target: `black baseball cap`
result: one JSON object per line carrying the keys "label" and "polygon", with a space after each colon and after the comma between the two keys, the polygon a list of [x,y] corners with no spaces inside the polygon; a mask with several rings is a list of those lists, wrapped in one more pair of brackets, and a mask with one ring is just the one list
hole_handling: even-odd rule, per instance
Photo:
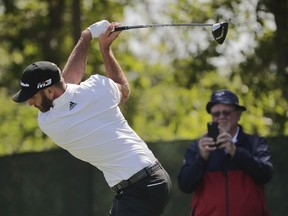
{"label": "black baseball cap", "polygon": [[220,90],[213,92],[213,94],[211,96],[211,100],[207,103],[206,108],[207,112],[210,113],[211,113],[211,108],[216,104],[227,104],[236,106],[236,107],[242,111],[245,111],[246,109],[246,107],[241,105],[239,105],[239,100],[236,94],[235,94],[229,90],[223,89],[224,90]]}
{"label": "black baseball cap", "polygon": [[44,89],[48,87],[53,85],[61,80],[61,71],[57,66],[57,65],[51,62],[47,61],[39,61],[29,65],[23,72],[22,77],[20,82],[21,88],[21,90],[16,93],[13,97],[13,101],[18,102],[24,102],[26,101],[35,95],[39,90]]}

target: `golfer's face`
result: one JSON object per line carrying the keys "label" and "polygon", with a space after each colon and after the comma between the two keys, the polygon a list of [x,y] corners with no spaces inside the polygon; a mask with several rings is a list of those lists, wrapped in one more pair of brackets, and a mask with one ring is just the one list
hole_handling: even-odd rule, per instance
{"label": "golfer's face", "polygon": [[213,121],[218,122],[220,126],[221,126],[228,132],[230,132],[234,130],[237,126],[240,119],[241,113],[241,111],[237,110],[235,106],[231,105],[223,104],[215,104],[211,109],[212,122]]}
{"label": "golfer's face", "polygon": [[38,109],[38,110],[42,112],[46,112],[50,110],[51,107],[53,107],[53,101],[48,98],[45,93],[45,90],[39,90],[34,96],[28,100],[28,104],[29,106],[33,106]]}

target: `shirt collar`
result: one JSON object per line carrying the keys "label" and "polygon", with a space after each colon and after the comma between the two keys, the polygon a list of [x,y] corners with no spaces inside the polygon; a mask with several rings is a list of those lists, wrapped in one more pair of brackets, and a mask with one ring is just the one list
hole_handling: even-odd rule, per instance
{"label": "shirt collar", "polygon": [[232,139],[232,142],[235,143],[238,141],[237,139],[239,132],[239,127],[238,125],[237,130],[235,134]]}

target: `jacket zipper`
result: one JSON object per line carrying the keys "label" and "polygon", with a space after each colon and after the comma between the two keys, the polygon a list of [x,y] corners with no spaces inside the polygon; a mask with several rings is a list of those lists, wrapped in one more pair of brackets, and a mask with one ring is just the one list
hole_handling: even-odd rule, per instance
{"label": "jacket zipper", "polygon": [[228,191],[229,193],[228,188],[228,179],[227,170],[224,171],[225,179],[225,187],[226,191],[225,189],[226,197],[226,216],[227,216],[231,215],[229,213],[229,195]]}

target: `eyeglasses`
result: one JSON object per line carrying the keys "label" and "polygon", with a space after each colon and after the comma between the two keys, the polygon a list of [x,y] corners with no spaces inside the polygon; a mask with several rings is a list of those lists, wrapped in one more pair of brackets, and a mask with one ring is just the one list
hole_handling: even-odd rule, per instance
{"label": "eyeglasses", "polygon": [[237,110],[222,110],[224,111],[219,112],[221,111],[213,112],[211,112],[212,117],[214,118],[218,118],[222,115],[221,114],[225,117],[229,117],[232,113],[233,112]]}

